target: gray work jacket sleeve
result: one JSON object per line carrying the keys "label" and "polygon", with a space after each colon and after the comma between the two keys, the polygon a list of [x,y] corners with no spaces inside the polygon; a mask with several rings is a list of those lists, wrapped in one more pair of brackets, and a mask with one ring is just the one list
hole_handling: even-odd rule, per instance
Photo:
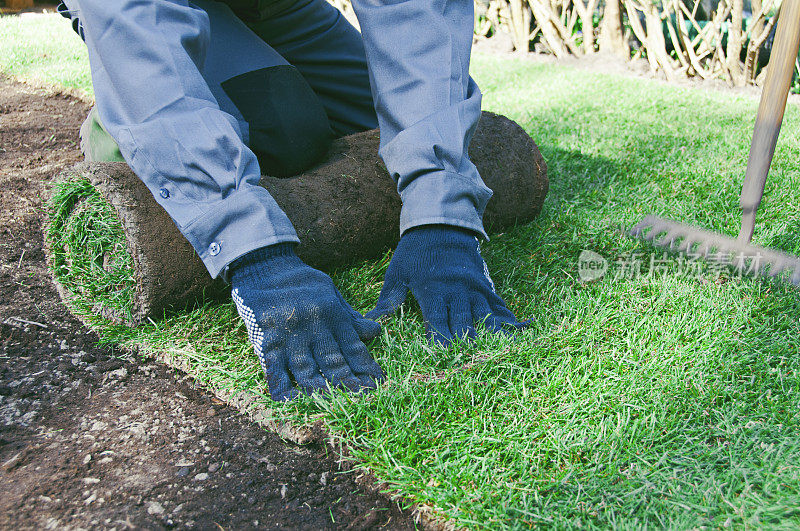
{"label": "gray work jacket sleeve", "polygon": [[232,115],[221,110],[201,73],[209,37],[209,20],[206,12],[183,0],[65,0],[69,13],[80,21],[80,31],[87,45],[97,108],[104,127],[117,142],[124,158],[153,194],[200,256],[212,277],[218,276],[229,263],[251,250],[280,242],[299,241],[291,222],[266,190],[259,186],[260,170],[255,154],[245,145],[240,125]]}
{"label": "gray work jacket sleeve", "polygon": [[482,222],[485,207],[492,193],[485,185],[468,156],[468,146],[480,117],[481,93],[468,73],[474,24],[473,1],[467,0],[352,0],[363,34],[373,95],[380,127],[380,154],[394,179],[403,202],[400,224],[401,233],[418,225],[445,224],[468,228],[486,237]]}

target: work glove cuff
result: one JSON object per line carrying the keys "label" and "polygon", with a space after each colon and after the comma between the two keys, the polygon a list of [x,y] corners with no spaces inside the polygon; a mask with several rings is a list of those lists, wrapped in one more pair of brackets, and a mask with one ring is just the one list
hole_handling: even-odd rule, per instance
{"label": "work glove cuff", "polygon": [[278,271],[282,272],[295,267],[301,267],[305,265],[296,255],[294,249],[296,245],[294,242],[283,242],[253,250],[234,261],[229,267],[231,283],[234,285],[238,284],[258,282],[266,276],[273,274]]}
{"label": "work glove cuff", "polygon": [[444,224],[427,224],[409,228],[404,232],[403,237],[404,238],[413,233],[423,234],[428,238],[433,238],[445,236],[449,234],[461,234],[476,238],[480,241],[483,239],[481,234],[471,229],[454,225]]}

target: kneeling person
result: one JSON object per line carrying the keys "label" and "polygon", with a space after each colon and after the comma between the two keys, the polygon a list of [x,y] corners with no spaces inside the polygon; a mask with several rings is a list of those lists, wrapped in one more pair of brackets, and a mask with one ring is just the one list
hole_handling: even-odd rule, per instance
{"label": "kneeling person", "polygon": [[[200,256],[212,277],[225,276],[232,283],[232,296],[267,377],[271,396],[278,401],[336,386],[355,391],[376,387],[384,375],[364,344],[381,332],[376,318],[396,311],[411,291],[419,303],[430,339],[445,346],[457,337],[475,337],[475,323],[484,322],[493,331],[522,326],[497,295],[480,252],[478,238],[485,236],[481,217],[491,193],[468,158],[467,147],[480,115],[480,92],[468,72],[473,23],[472,3],[443,0],[354,0],[353,5],[363,31],[363,37],[325,0],[148,0],[65,0],[60,8],[87,44],[97,105],[82,128],[82,145],[89,160],[125,160],[144,182]],[[381,133],[381,156],[395,181],[403,203],[400,222],[402,237],[390,263],[376,308],[364,317],[349,306],[327,275],[304,264],[293,252],[298,238],[291,223],[266,190],[258,185],[262,172],[278,176],[296,174],[319,161],[333,138],[379,126]]]}

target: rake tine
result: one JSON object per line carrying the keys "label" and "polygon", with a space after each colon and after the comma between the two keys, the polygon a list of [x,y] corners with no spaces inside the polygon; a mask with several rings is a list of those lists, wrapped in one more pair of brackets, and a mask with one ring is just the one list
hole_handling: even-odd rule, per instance
{"label": "rake tine", "polygon": [[796,265],[794,268],[794,272],[792,276],[790,281],[795,285],[800,285],[800,268]]}
{"label": "rake tine", "polygon": [[692,248],[696,242],[690,235],[686,235],[679,245],[675,249],[676,252],[688,254],[694,254],[690,252]]}
{"label": "rake tine", "polygon": [[790,262],[784,259],[780,259],[776,266],[776,273],[772,276],[776,276],[780,274],[786,274],[795,269]]}
{"label": "rake tine", "polygon": [[676,249],[679,245],[679,240],[682,236],[681,232],[673,229],[669,231],[665,237],[665,241],[669,243],[669,249],[672,250]]}
{"label": "rake tine", "polygon": [[768,263],[769,268],[768,270],[765,264],[763,275],[772,278],[776,278],[780,274],[784,267],[781,261],[777,260],[778,261],[772,261]]}
{"label": "rake tine", "polygon": [[[657,219],[652,216],[647,216],[630,230],[630,234],[634,237],[647,240],[652,242],[656,229],[653,224],[657,223]],[[648,228],[652,228],[653,230],[645,235],[643,232]]]}
{"label": "rake tine", "polygon": [[737,273],[742,274],[748,271],[747,259],[743,253],[739,253],[736,258],[736,261],[733,267]]}
{"label": "rake tine", "polygon": [[708,260],[713,246],[711,242],[706,241],[702,241],[699,246],[697,250],[700,255],[705,259]]}
{"label": "rake tine", "polygon": [[[669,231],[659,230],[658,235],[653,239],[653,243],[661,247],[669,247],[671,240]],[[655,234],[655,228],[653,232]]]}

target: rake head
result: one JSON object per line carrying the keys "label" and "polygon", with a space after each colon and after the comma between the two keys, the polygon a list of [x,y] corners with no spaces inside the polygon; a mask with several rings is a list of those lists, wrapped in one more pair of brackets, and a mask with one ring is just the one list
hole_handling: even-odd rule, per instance
{"label": "rake head", "polygon": [[666,248],[670,251],[684,254],[693,258],[701,257],[708,261],[725,264],[740,273],[758,275],[790,282],[795,285],[800,285],[800,258],[778,251],[757,246],[735,238],[704,230],[697,227],[649,215],[630,230],[630,236],[648,241],[658,247]]}

